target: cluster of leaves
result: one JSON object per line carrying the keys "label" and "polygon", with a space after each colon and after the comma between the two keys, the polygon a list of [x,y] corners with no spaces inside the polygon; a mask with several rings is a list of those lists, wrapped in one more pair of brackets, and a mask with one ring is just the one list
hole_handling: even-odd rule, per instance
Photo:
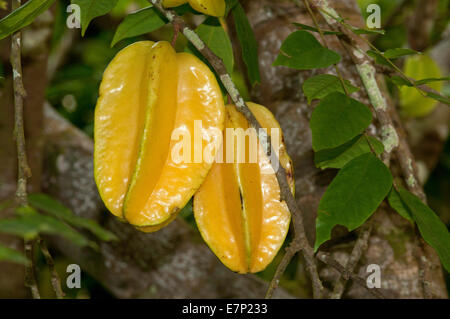
{"label": "cluster of leaves", "polygon": [[[117,237],[109,231],[103,228],[94,221],[76,216],[73,212],[58,201],[47,195],[43,194],[30,194],[28,197],[29,206],[20,206],[15,209],[16,213],[15,217],[0,220],[0,233],[19,236],[27,240],[31,240],[37,238],[40,234],[49,235],[55,235],[63,237],[70,241],[74,244],[83,247],[89,247],[93,249],[98,249],[97,243],[74,228],[85,229],[102,241],[108,241],[117,240]],[[19,252],[0,245],[0,260],[6,260],[14,262],[26,263],[27,259]],[[6,202],[0,209],[1,210],[8,208],[13,205],[13,202]]]}
{"label": "cluster of leaves", "polygon": [[[394,185],[392,175],[389,169],[378,157],[384,150],[383,143],[365,133],[372,120],[372,113],[368,107],[349,96],[358,89],[347,80],[328,74],[321,74],[310,78],[303,83],[303,91],[309,102],[316,99],[320,101],[312,113],[310,123],[312,135],[312,145],[315,152],[315,165],[321,169],[332,168],[340,169],[337,175],[327,189],[319,204],[316,222],[316,235],[315,250],[331,238],[331,231],[337,225],[342,225],[351,231],[361,226],[377,209],[387,197],[392,208],[412,223],[416,223],[424,239],[437,251],[445,268],[450,271],[450,236],[446,227],[434,212],[416,196],[404,188]],[[287,37],[274,64],[301,70],[331,67],[341,60],[341,56],[336,52],[322,46],[310,32],[317,32],[315,28],[303,25],[298,25],[302,30],[296,31]],[[384,52],[374,51],[368,52],[377,62],[388,66],[392,65],[391,59],[418,53],[408,49],[399,48]],[[427,83],[444,79],[426,79],[415,83]],[[324,35],[339,35],[332,31],[324,31]],[[364,33],[363,29],[351,29],[358,34]]]}

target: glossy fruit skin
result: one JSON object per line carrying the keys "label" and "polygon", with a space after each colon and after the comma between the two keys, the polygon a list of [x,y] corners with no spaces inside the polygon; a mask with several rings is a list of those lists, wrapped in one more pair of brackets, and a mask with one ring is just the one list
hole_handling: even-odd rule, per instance
{"label": "glossy fruit skin", "polygon": [[[276,176],[262,148],[258,142],[258,162],[250,163],[246,157],[246,163],[237,163],[236,154],[233,162],[215,162],[207,178],[194,197],[194,214],[198,228],[203,238],[222,263],[234,272],[243,273],[254,273],[264,270],[273,259],[284,241],[289,228],[290,216],[286,203],[280,200],[280,190]],[[280,128],[272,114],[265,107],[251,103],[247,104],[264,128],[274,128]],[[226,128],[241,128],[245,130],[250,126],[242,114],[238,112],[235,106],[230,105],[226,107],[227,113]],[[279,154],[281,164],[287,171],[289,185],[294,193],[294,184],[291,160],[287,154],[280,135]],[[229,138],[224,132],[224,145],[227,145]],[[247,152],[249,147],[246,143]]]}
{"label": "glossy fruit skin", "polygon": [[144,41],[135,43],[119,52],[105,71],[96,108],[94,134],[95,140],[94,163],[95,178],[101,196],[107,208],[116,216],[125,220],[139,229],[146,232],[156,231],[172,221],[193,195],[205,178],[212,164],[205,161],[173,163],[172,151],[177,144],[172,135],[178,128],[194,137],[194,121],[202,121],[203,127],[217,129],[220,133],[224,124],[224,106],[221,90],[213,74],[207,66],[193,55],[186,53],[176,53],[167,41],[157,42]]}
{"label": "glossy fruit skin", "polygon": [[207,15],[218,17],[223,17],[225,14],[226,5],[225,0],[164,0],[163,5],[168,8],[171,7],[175,7],[181,5],[185,3],[189,3],[193,9]]}
{"label": "glossy fruit skin", "polygon": [[[414,87],[404,86],[400,88],[400,94],[399,98],[400,102],[400,106],[402,110],[402,114],[408,117],[422,117],[427,115],[432,112],[438,103],[438,102],[431,98],[424,96]],[[416,80],[419,80],[427,78],[440,78],[442,75],[439,67],[427,53],[426,53],[406,58],[404,68],[404,72],[407,76]],[[442,82],[433,82],[426,85],[439,92],[442,88]]]}

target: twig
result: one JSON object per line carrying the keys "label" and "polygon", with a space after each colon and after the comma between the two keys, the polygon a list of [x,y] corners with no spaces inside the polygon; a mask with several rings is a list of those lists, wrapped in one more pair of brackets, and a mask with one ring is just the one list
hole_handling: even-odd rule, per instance
{"label": "twig", "polygon": [[177,40],[179,36],[180,30],[178,25],[174,24],[173,27],[174,32],[173,37],[171,43],[172,47],[175,48]]}
{"label": "twig", "polygon": [[[244,101],[230,76],[227,72],[223,61],[212,52],[199,37],[174,11],[164,9],[161,0],[149,0],[172,24],[177,25],[186,37],[207,60],[213,67],[237,108],[245,117],[253,128],[258,132],[259,139],[267,155],[273,158],[272,162],[280,188],[281,199],[285,201],[292,215],[295,235],[293,241],[297,244],[289,246],[289,249],[296,250],[300,249],[305,259],[307,269],[313,284],[313,294],[314,298],[322,298],[323,286],[318,274],[316,261],[314,257],[314,250],[306,238],[302,214],[292,194],[286,178],[286,172],[279,164],[279,160],[271,145],[270,138],[265,131],[261,129],[261,126]],[[274,277],[273,282],[280,279]]]}
{"label": "twig", "polygon": [[[366,249],[367,249],[368,243],[372,229],[372,225],[366,225],[362,227],[361,231],[347,262],[345,266],[346,271],[350,272],[354,272],[354,270]],[[347,280],[343,278],[342,274],[339,274],[334,287],[333,291],[331,295],[331,299],[340,299],[344,291]]]}
{"label": "twig", "polygon": [[269,287],[266,293],[265,298],[268,299],[272,298],[273,294],[278,287],[280,279],[290,262],[295,255],[300,249],[297,245],[296,241],[292,241],[286,250],[286,251],[281,261],[276,270],[276,272],[274,276],[269,285]]}
{"label": "twig", "polygon": [[[14,137],[16,141],[18,161],[18,182],[17,186],[16,197],[19,205],[27,205],[27,178],[31,175],[27,160],[24,132],[23,111],[24,99],[26,95],[22,80],[21,48],[21,32],[17,32],[12,35],[11,52],[10,62],[11,62],[13,73],[14,101],[15,111],[15,120]],[[20,0],[12,0],[12,7],[13,10],[20,6],[21,2]]]}
{"label": "twig", "polygon": [[[13,34],[11,38],[11,53],[10,60],[13,72],[14,105],[15,115],[14,137],[16,141],[18,161],[18,174],[16,196],[17,203],[21,206],[27,205],[27,179],[31,174],[27,161],[24,128],[23,113],[24,99],[26,95],[22,80],[21,45],[22,36],[20,31]],[[25,240],[24,245],[25,255],[31,262],[25,266],[25,286],[29,288],[34,299],[39,299],[40,295],[38,289],[34,272],[33,253],[34,241]],[[21,0],[12,0],[12,11],[21,6]]]}
{"label": "twig", "polygon": [[39,238],[39,244],[49,269],[51,276],[51,283],[54,291],[56,295],[57,299],[63,299],[64,297],[64,293],[62,290],[61,285],[61,281],[59,276],[55,269],[53,259],[48,249],[46,242],[41,238]]}
{"label": "twig", "polygon": [[319,260],[330,266],[334,268],[338,271],[347,279],[352,279],[356,283],[362,287],[363,287],[373,295],[377,298],[382,299],[386,299],[383,293],[376,289],[372,289],[368,288],[367,284],[365,279],[351,272],[343,266],[338,262],[333,259],[328,253],[321,252],[319,251],[316,255]]}

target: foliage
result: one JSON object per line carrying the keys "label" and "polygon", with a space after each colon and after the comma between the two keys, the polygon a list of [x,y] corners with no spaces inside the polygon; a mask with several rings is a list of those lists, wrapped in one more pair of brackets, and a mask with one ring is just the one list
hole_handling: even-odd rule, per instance
{"label": "foliage", "polygon": [[280,53],[275,61],[273,65],[276,66],[281,65],[301,70],[320,68],[325,68],[337,63],[342,59],[339,54],[322,46],[313,35],[306,31],[297,31],[288,36],[288,37],[283,43],[280,50]]}
{"label": "foliage", "polygon": [[21,29],[27,26],[33,22],[35,18],[48,9],[52,5],[55,0],[30,0],[20,7],[4,18],[0,20],[0,40]]}
{"label": "foliage", "polygon": [[247,67],[248,74],[250,82],[253,85],[260,82],[260,75],[258,59],[258,54],[257,43],[254,34],[244,10],[238,2],[231,10],[234,19],[236,31],[237,35],[239,39],[242,51],[242,56],[245,63]]}

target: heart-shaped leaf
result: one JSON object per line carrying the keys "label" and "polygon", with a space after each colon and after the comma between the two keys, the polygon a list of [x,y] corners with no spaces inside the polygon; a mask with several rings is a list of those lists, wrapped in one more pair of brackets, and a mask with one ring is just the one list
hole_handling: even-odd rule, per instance
{"label": "heart-shaped leaf", "polygon": [[[303,91],[308,100],[308,104],[314,99],[321,99],[325,97],[329,94],[333,92],[338,92],[345,93],[342,83],[339,78],[333,75],[327,74],[322,74],[315,76],[311,77],[306,80],[303,85]],[[345,86],[349,94],[352,94],[360,89],[351,84],[348,80],[344,80]]]}
{"label": "heart-shaped leaf", "polygon": [[283,43],[280,50],[280,53],[273,64],[275,66],[281,65],[296,69],[303,70],[321,68],[325,68],[330,66],[339,62],[341,58],[339,54],[322,46],[313,35],[306,31],[301,30],[290,34]]}
{"label": "heart-shaped leaf", "polygon": [[166,24],[166,22],[164,18],[160,16],[158,12],[151,6],[130,14],[126,16],[124,20],[118,27],[112,41],[111,46],[113,46],[120,41],[126,38],[134,37],[154,31],[160,28]]}
{"label": "heart-shaped leaf", "polygon": [[81,15],[82,35],[84,35],[92,19],[104,15],[108,13],[115,7],[119,0],[72,0],[72,3],[78,5],[81,10]]}
{"label": "heart-shaped leaf", "polygon": [[368,107],[360,102],[345,95],[339,92],[334,92],[325,97],[314,110],[311,116],[310,125],[312,133],[312,144],[315,151],[337,147],[349,141],[362,132],[368,127],[372,119],[372,114]]}
{"label": "heart-shaped leaf", "polygon": [[[234,59],[232,45],[228,35],[221,25],[218,19],[214,17],[209,17],[195,30],[199,36],[204,42],[217,56],[221,58],[225,65],[228,73],[230,74],[233,72],[234,64]],[[191,44],[189,44],[187,49],[188,52],[197,53],[195,47]],[[208,63],[205,59],[201,54],[195,54],[199,57],[206,63]]]}
{"label": "heart-shaped leaf", "polygon": [[[372,136],[367,137],[363,135],[359,135],[347,143],[332,149],[327,149],[316,152],[314,160],[317,167],[322,169],[331,168],[335,168],[339,169],[345,166],[348,162],[357,157],[363,154],[372,152],[372,147],[377,154],[381,154],[384,150],[384,145],[378,140]],[[368,139],[370,143],[369,146]]]}
{"label": "heart-shaped leaf", "polygon": [[389,170],[382,161],[370,153],[359,156],[346,164],[339,172],[327,189],[319,204],[316,225],[316,235],[315,250],[317,250],[321,244],[330,239],[331,233],[334,226],[339,225],[345,226],[350,232],[360,226],[372,215],[391,189],[393,178]]}

